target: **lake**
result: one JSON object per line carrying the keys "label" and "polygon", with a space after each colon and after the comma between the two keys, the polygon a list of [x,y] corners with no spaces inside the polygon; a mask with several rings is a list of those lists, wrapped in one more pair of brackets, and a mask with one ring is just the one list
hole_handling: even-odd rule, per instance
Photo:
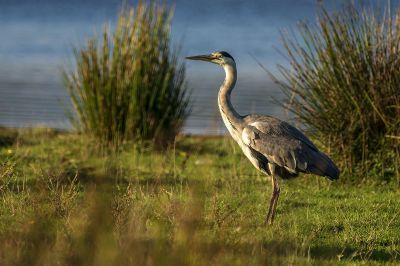
{"label": "lake", "polygon": [[[72,47],[82,45],[95,32],[100,32],[103,24],[107,22],[113,24],[121,6],[121,1],[109,0],[73,0],[65,1],[43,0],[20,0],[10,1],[0,0],[0,90],[0,126],[13,127],[42,126],[66,129],[71,128],[65,113],[70,109],[67,92],[63,88],[60,72],[62,67],[73,68]],[[280,53],[280,30],[293,28],[299,20],[314,21],[319,1],[306,0],[254,1],[223,0],[189,1],[177,0],[172,2],[175,6],[172,35],[175,44],[182,44],[182,57],[222,50],[227,51],[234,56],[238,66],[238,83],[232,95],[233,104],[240,114],[255,112],[273,115],[284,119],[288,116],[280,107],[273,103],[272,98],[282,99],[281,93],[255,61],[254,56],[271,71],[276,73],[276,64],[287,64]],[[192,134],[219,134],[225,132],[217,107],[217,95],[220,84],[224,78],[223,70],[214,65],[190,61],[186,63],[188,84],[193,90],[193,111],[185,126],[185,132]],[[328,9],[333,9],[344,1],[324,1]]]}

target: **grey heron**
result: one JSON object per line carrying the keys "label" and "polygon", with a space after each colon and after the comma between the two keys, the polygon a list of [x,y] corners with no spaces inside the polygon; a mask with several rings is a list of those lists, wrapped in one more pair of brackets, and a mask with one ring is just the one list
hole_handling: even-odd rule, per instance
{"label": "grey heron", "polygon": [[317,147],[303,134],[297,129],[286,122],[276,118],[267,115],[253,114],[243,116],[238,114],[231,104],[230,97],[237,79],[237,73],[235,61],[231,55],[224,51],[212,53],[208,55],[202,55],[186,57],[186,59],[207,61],[223,67],[225,71],[225,79],[219,90],[218,99],[219,109],[224,123],[232,137],[239,145],[246,156],[255,167],[260,171],[270,176],[273,188],[268,211],[265,222],[272,225],[275,215],[276,207],[280,192],[278,177],[285,179],[297,176],[300,173],[308,173],[326,177],[332,180],[338,179],[340,173],[339,170],[332,160],[325,154],[319,151]]}

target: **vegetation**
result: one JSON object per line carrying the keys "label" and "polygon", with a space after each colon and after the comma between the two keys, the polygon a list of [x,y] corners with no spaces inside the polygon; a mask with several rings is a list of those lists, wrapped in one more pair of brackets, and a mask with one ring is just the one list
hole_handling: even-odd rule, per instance
{"label": "vegetation", "polygon": [[[229,138],[176,136],[188,112],[188,96],[184,81],[184,66],[178,63],[177,53],[170,49],[169,29],[171,13],[165,6],[139,4],[136,9],[123,11],[113,35],[105,28],[101,41],[92,38],[84,49],[76,50],[77,70],[63,75],[75,108],[77,126],[87,134],[63,133],[48,129],[0,130],[0,265],[223,265],[292,264],[343,265],[398,265],[400,256],[400,229],[399,152],[400,96],[397,88],[399,63],[396,54],[400,48],[400,21],[351,8],[340,15],[321,14],[317,30],[306,24],[300,26],[301,42],[285,37],[284,42],[293,69],[280,68],[285,80],[277,80],[291,101],[289,107],[339,161],[344,172],[337,183],[318,176],[303,176],[291,181],[281,181],[281,193],[275,223],[270,226],[263,225],[271,190],[270,181],[250,164],[236,144]],[[98,153],[98,148],[86,145],[94,137],[101,146],[118,148],[118,153]],[[148,140],[163,147],[175,140],[162,154],[141,144],[137,140]],[[369,182],[350,182],[368,173]]]}
{"label": "vegetation", "polygon": [[189,111],[188,107],[189,101],[188,93],[185,82],[185,69],[183,64],[179,63],[177,51],[171,49],[170,38],[170,23],[172,16],[171,10],[165,6],[160,6],[155,4],[147,5],[140,1],[136,8],[126,8],[122,10],[115,30],[112,34],[109,29],[105,26],[101,40],[96,37],[90,39],[84,48],[75,50],[76,71],[64,73],[65,84],[70,93],[75,112],[71,117],[78,128],[95,138],[101,146],[111,146],[117,148],[122,142],[129,140],[150,141],[158,147],[164,147],[173,142],[175,137],[180,130]]}
{"label": "vegetation", "polygon": [[400,254],[400,197],[397,185],[392,183],[382,187],[375,185],[351,185],[343,178],[336,183],[320,177],[304,176],[294,180],[281,182],[282,191],[274,226],[267,227],[263,224],[271,191],[270,182],[253,168],[230,138],[206,138],[184,137],[177,139],[175,147],[162,154],[125,142],[120,153],[108,157],[85,148],[85,139],[75,134],[62,134],[49,130],[26,130],[21,131],[3,131],[0,135],[5,140],[0,146],[0,265],[7,265],[169,265],[250,265],[272,263],[287,265],[297,264],[344,265],[364,264],[369,265],[397,265]]}
{"label": "vegetation", "polygon": [[394,16],[389,11],[381,13],[349,5],[333,15],[322,9],[315,26],[308,23],[301,24],[294,35],[283,34],[283,42],[291,68],[280,66],[280,70],[283,80],[274,77],[286,95],[288,104],[286,105],[315,136],[336,159],[343,171],[366,180],[376,177],[385,182],[394,179],[400,182],[400,71],[400,8]]}

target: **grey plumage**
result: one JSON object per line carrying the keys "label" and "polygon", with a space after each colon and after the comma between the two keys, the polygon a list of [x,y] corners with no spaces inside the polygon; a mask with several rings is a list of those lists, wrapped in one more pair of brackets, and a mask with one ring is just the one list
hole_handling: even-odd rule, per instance
{"label": "grey plumage", "polygon": [[242,149],[244,153],[253,165],[261,171],[271,176],[273,190],[266,221],[272,224],[275,215],[275,211],[280,191],[277,176],[286,179],[297,176],[300,173],[307,173],[325,176],[331,180],[337,179],[340,173],[333,161],[326,155],[318,150],[316,146],[303,134],[299,130],[287,123],[271,116],[255,114],[243,116],[239,115],[234,109],[230,101],[230,94],[236,83],[236,63],[232,56],[223,51],[206,55],[187,57],[189,59],[207,61],[220,65],[224,68],[226,75],[225,81],[220,88],[218,99],[218,103],[222,118],[230,134]]}
{"label": "grey plumage", "polygon": [[244,117],[244,124],[247,126],[243,129],[244,135],[249,139],[244,139],[243,142],[248,142],[248,146],[265,156],[269,163],[273,163],[280,167],[285,176],[280,176],[284,178],[291,177],[301,172],[314,174],[327,177],[332,180],[339,178],[339,170],[328,156],[320,152],[314,144],[304,135],[294,127],[287,123],[276,118],[264,115],[249,115]]}

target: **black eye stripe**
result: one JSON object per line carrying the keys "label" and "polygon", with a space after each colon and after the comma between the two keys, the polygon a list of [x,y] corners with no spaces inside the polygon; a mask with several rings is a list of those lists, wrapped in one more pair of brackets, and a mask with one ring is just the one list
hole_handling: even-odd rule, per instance
{"label": "black eye stripe", "polygon": [[234,61],[233,57],[228,53],[224,51],[221,51],[219,52],[222,56],[230,58]]}

